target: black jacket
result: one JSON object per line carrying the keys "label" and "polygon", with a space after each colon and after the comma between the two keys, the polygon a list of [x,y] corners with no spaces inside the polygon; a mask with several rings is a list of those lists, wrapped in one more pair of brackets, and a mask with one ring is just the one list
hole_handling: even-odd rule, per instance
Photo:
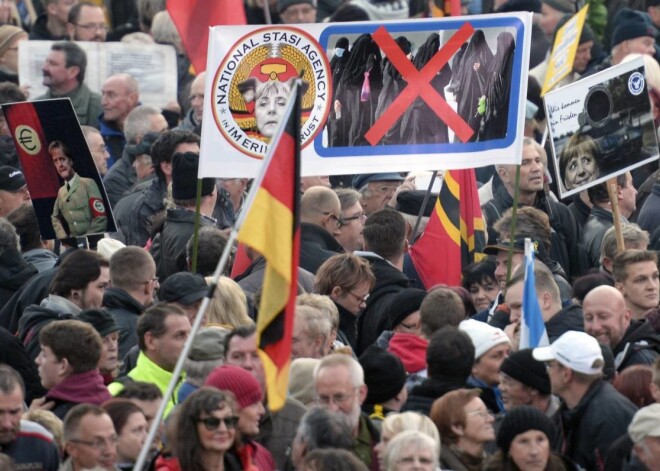
{"label": "black jacket", "polygon": [[47,28],[47,23],[48,19],[45,13],[38,16],[36,20],[30,29],[29,38],[31,40],[55,41],[66,40],[70,39],[66,35],[60,36],[54,36]]}
{"label": "black jacket", "polygon": [[113,208],[124,195],[137,182],[137,175],[133,165],[134,158],[126,152],[124,148],[121,158],[114,163],[103,178],[103,182],[109,202]]}
{"label": "black jacket", "polygon": [[582,236],[580,244],[582,248],[585,252],[588,258],[589,268],[598,268],[600,264],[601,245],[604,234],[614,225],[612,212],[594,205],[591,209],[591,212],[583,228]]}
{"label": "black jacket", "polygon": [[660,337],[655,331],[649,320],[644,319],[642,320],[632,320],[622,339],[613,349],[613,353],[615,360],[615,366],[619,372],[632,365],[641,364],[651,365],[660,353]]}
{"label": "black jacket", "polygon": [[50,284],[55,276],[59,267],[57,266],[37,274],[22,286],[0,310],[0,325],[13,333],[17,331],[20,320],[28,306],[40,304],[41,300],[48,296],[48,291]]}
{"label": "black jacket", "polygon": [[465,382],[455,378],[428,378],[419,385],[414,387],[411,391],[406,402],[402,408],[402,411],[410,411],[422,413],[424,415],[429,416],[433,402],[447,393],[455,390],[467,387]]}
{"label": "black jacket", "polygon": [[386,314],[392,300],[397,293],[410,286],[410,281],[404,274],[384,259],[375,254],[369,252],[360,255],[369,262],[376,279],[374,288],[371,292],[364,309],[358,316],[358,337],[356,355],[360,355],[364,350],[375,342],[383,331],[386,330],[388,320]]}
{"label": "black jacket", "polygon": [[572,304],[569,305],[561,310],[545,323],[546,330],[550,343],[552,343],[564,333],[570,330],[584,332],[584,321],[582,307]]}
{"label": "black jacket", "polygon": [[349,346],[355,351],[357,344],[357,316],[339,304],[335,303],[336,306],[339,312],[339,330],[343,335],[345,340],[348,341]]}
{"label": "black jacket", "polygon": [[134,190],[126,195],[113,207],[113,211],[117,227],[121,233],[121,237],[126,245],[132,245],[144,247],[149,239],[152,217],[164,209],[164,200],[167,190],[166,182],[157,178],[137,184]]}
{"label": "black jacket", "polygon": [[[542,189],[538,192],[534,207],[546,213],[549,217],[552,230],[551,239],[552,246],[549,255],[551,259],[557,261],[563,268],[569,281],[578,276],[584,271],[584,260],[580,254],[578,244],[580,240],[580,229],[571,211],[563,204],[550,199]],[[488,240],[495,241],[499,236],[492,225],[513,205],[513,199],[503,184],[495,189],[493,199],[482,206],[482,211],[487,224]]]}
{"label": "black jacket", "polygon": [[590,214],[591,208],[581,199],[579,194],[574,195],[572,202],[568,206],[576,220],[576,221],[582,230]]}
{"label": "black jacket", "polygon": [[[186,271],[187,266],[186,259],[186,245],[194,232],[195,211],[177,208],[167,210],[167,216],[162,231],[157,234],[154,238],[151,253],[156,263],[157,269],[157,276],[163,281],[172,274],[182,271]],[[208,225],[213,225],[213,220],[204,216],[200,216],[200,227]]]}
{"label": "black jacket", "polygon": [[317,225],[309,223],[301,223],[300,228],[300,261],[299,266],[310,272],[315,274],[320,266],[329,258],[339,253],[343,253],[343,249],[331,233]]}
{"label": "black jacket", "polygon": [[26,262],[21,254],[17,249],[13,248],[8,250],[0,255],[0,306],[4,306],[19,288],[35,275],[38,271],[33,265]]}
{"label": "black jacket", "polygon": [[105,290],[103,298],[103,306],[106,311],[110,313],[120,328],[118,345],[119,351],[119,358],[124,358],[125,354],[134,346],[138,344],[137,327],[138,319],[145,307],[124,290],[119,288],[111,287]]}
{"label": "black jacket", "polygon": [[44,396],[46,392],[41,385],[39,375],[35,363],[27,354],[23,346],[17,337],[13,336],[8,330],[0,327],[0,364],[7,364],[19,373],[25,384],[25,400],[28,405],[33,399]]}
{"label": "black jacket", "polygon": [[562,452],[576,463],[587,470],[602,470],[604,466],[604,461],[610,445],[623,434],[627,432],[627,428],[637,409],[628,399],[616,391],[612,385],[601,380],[597,380],[590,387],[577,406],[568,410],[564,404],[558,412],[558,418],[560,422],[562,435]]}

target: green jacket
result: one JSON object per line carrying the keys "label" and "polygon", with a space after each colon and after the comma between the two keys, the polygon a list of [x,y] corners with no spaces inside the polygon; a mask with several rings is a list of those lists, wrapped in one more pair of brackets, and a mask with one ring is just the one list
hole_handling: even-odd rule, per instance
{"label": "green jacket", "polygon": [[[161,391],[164,397],[170,381],[172,377],[172,373],[163,369],[152,361],[141,351],[139,354],[135,367],[128,373],[128,377],[133,380],[151,383],[156,385]],[[183,373],[172,395],[169,400],[164,414],[165,418],[176,404],[176,398],[178,395],[178,391],[183,381],[185,375]],[[118,395],[124,389],[124,385],[122,381],[116,381],[108,385],[108,389],[113,396]]]}
{"label": "green jacket", "polygon": [[101,97],[98,93],[92,92],[84,83],[68,93],[60,95],[54,94],[49,90],[43,95],[36,98],[36,100],[41,100],[57,98],[70,98],[72,105],[81,125],[87,125],[99,128],[98,118],[102,111],[101,102]]}
{"label": "green jacket", "polygon": [[54,206],[51,221],[57,238],[59,239],[71,236],[84,236],[88,234],[101,233],[106,232],[107,222],[106,210],[102,196],[97,185],[94,180],[80,177],[78,174],[74,174],[73,178],[60,188]]}

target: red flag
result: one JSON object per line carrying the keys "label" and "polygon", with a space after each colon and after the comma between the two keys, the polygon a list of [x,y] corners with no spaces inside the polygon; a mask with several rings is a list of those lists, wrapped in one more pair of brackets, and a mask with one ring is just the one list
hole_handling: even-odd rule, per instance
{"label": "red flag", "polygon": [[246,18],[243,0],[167,0],[167,9],[178,31],[187,54],[197,74],[203,72],[206,68],[209,31],[209,27],[219,25],[246,25]]}
{"label": "red flag", "polygon": [[264,167],[261,179],[256,181],[248,212],[238,234],[238,240],[263,255],[266,260],[266,266],[257,322],[257,340],[260,356],[263,362],[270,410],[275,412],[283,407],[287,393],[298,272],[300,236],[298,215],[300,178],[300,88],[297,84],[290,99],[288,114],[284,116],[285,123],[272,143]]}
{"label": "red flag", "polygon": [[469,264],[482,258],[485,241],[485,230],[479,202],[474,169],[445,171],[443,185],[428,223],[423,234],[410,250],[411,259],[424,285],[429,288],[441,283],[451,286],[460,286],[462,269]]}
{"label": "red flag", "polygon": [[18,155],[28,187],[32,199],[56,198],[61,184],[56,170],[48,150],[48,144],[38,115],[33,103],[24,102],[15,104],[3,105],[3,109]]}

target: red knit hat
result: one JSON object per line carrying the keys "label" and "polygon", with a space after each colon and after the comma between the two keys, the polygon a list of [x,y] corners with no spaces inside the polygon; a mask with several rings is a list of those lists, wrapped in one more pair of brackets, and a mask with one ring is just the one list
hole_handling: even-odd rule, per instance
{"label": "red knit hat", "polygon": [[243,368],[232,365],[221,365],[214,369],[207,378],[204,385],[214,387],[218,389],[232,392],[235,396],[239,406],[242,409],[255,403],[263,400],[263,393],[258,382],[252,374]]}

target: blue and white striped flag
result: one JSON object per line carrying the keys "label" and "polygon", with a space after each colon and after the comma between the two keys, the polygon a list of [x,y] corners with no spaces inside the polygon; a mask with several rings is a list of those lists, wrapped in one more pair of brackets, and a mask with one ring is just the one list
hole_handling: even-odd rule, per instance
{"label": "blue and white striped flag", "polygon": [[525,238],[525,271],[522,301],[522,313],[519,349],[542,347],[550,344],[536,293],[534,267],[534,249],[530,238]]}

